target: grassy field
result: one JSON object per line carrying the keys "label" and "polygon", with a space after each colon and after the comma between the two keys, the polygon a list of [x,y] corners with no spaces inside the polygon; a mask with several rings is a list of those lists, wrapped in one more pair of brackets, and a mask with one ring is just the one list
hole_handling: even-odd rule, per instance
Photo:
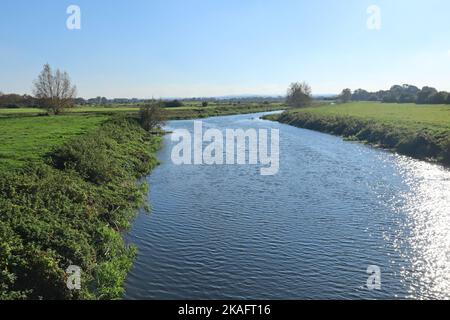
{"label": "grassy field", "polygon": [[181,119],[203,118],[216,116],[237,114],[252,113],[270,111],[285,109],[286,107],[282,104],[277,103],[269,104],[268,105],[260,104],[226,105],[214,105],[206,107],[200,107],[196,106],[175,108],[170,108],[166,109],[168,119],[174,120]]}
{"label": "grassy field", "polygon": [[298,110],[292,110],[292,113],[302,113],[307,112],[325,116],[344,116],[356,118],[364,120],[371,120],[388,124],[393,124],[397,126],[403,126],[419,130],[428,127],[434,129],[450,129],[450,105],[427,105],[405,104],[391,104],[364,102],[353,103],[321,106],[314,108],[309,108]]}
{"label": "grassy field", "polygon": [[[136,116],[139,109],[137,106],[87,106],[71,108],[65,114],[58,116],[44,116],[46,112],[40,109],[27,108],[19,109],[0,109],[0,171],[10,168],[21,167],[25,164],[29,165],[37,161],[41,161],[43,156],[50,151],[76,136],[83,134],[94,129],[111,117],[118,114]],[[226,105],[212,104],[206,108],[192,103],[192,105],[176,108],[165,108],[168,120],[177,119],[202,118],[215,116],[278,110],[282,108],[282,104],[265,104]]]}
{"label": "grassy field", "polygon": [[[238,104],[210,103],[207,107],[203,107],[198,103],[191,103],[184,106],[175,108],[166,108],[169,119],[180,119],[201,116],[209,116],[248,112],[257,112],[260,110],[271,110],[283,108],[282,103],[260,104],[253,103],[251,104]],[[78,106],[66,110],[64,114],[93,114],[102,115],[125,114],[136,114],[139,110],[139,105],[109,105],[105,106]],[[46,111],[42,109],[34,108],[4,109],[0,108],[0,118],[45,115]]]}
{"label": "grassy field", "polygon": [[[111,106],[110,107],[94,106],[87,107],[83,106],[79,106],[69,109],[67,109],[66,114],[105,114],[105,115],[117,113],[129,113],[138,112],[139,108],[137,107]],[[47,114],[45,110],[36,108],[20,108],[18,109],[0,109],[0,118],[11,117],[32,116],[43,115]]]}
{"label": "grassy field", "polygon": [[0,119],[0,170],[32,164],[37,161],[41,161],[43,156],[51,150],[76,136],[83,134],[97,127],[108,118],[104,116],[65,115],[60,116],[48,117],[17,117]]}
{"label": "grassy field", "polygon": [[391,149],[400,153],[421,159],[434,160],[446,164],[450,164],[450,106],[446,105],[387,104],[366,102],[356,102],[347,104],[325,105],[302,109],[290,110],[280,115],[275,115],[267,118],[300,127],[343,136],[350,139],[367,142],[385,148]]}

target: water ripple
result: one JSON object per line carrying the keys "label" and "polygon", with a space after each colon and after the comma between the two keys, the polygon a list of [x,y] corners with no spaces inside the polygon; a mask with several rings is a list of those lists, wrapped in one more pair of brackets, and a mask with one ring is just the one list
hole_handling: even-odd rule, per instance
{"label": "water ripple", "polygon": [[[138,257],[126,281],[126,299],[335,299],[450,298],[450,172],[439,166],[395,155],[328,135],[261,120],[255,114],[206,119],[207,126],[218,128],[280,128],[280,173],[273,177],[260,176],[257,166],[174,166],[170,160],[170,141],[166,136],[165,147],[158,153],[162,163],[149,178],[150,185],[149,198],[153,209],[151,214],[139,214],[127,239],[139,247]],[[369,265],[378,265],[382,272],[382,291],[369,291],[365,286],[367,278],[366,270]],[[192,121],[175,121],[168,124],[171,129],[182,128],[192,130]]]}

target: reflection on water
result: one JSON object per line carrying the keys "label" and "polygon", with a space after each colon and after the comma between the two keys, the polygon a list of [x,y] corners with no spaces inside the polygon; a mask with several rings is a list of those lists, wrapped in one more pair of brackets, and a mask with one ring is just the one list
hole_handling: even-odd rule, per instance
{"label": "reflection on water", "polygon": [[[138,255],[133,269],[127,277],[125,299],[331,299],[450,298],[450,171],[436,165],[410,159],[355,143],[345,142],[341,138],[258,119],[256,114],[205,119],[203,125],[223,130],[227,128],[280,129],[280,171],[276,176],[262,177],[257,166],[174,166],[170,159],[172,145],[169,137],[165,137],[165,147],[158,153],[162,164],[149,176],[152,214],[139,214],[127,239],[138,246]],[[366,271],[369,264],[381,267],[382,290],[369,291],[366,286],[368,275]],[[169,129],[183,128],[193,130],[193,121],[175,121],[168,124]]]}
{"label": "reflection on water", "polygon": [[409,285],[407,297],[423,299],[438,298],[443,299],[450,298],[450,172],[444,170],[438,166],[409,159],[405,157],[398,157],[396,165],[405,183],[411,188],[406,192],[400,193],[392,205],[398,216],[394,241],[394,245],[406,262],[401,268],[401,275]]}

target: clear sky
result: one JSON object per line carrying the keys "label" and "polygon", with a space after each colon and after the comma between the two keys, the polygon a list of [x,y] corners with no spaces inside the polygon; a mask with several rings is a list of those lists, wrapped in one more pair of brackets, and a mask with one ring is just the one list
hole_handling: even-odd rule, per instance
{"label": "clear sky", "polygon": [[[211,96],[243,94],[284,94],[290,82],[303,80],[310,83],[314,93],[336,93],[347,87],[352,89],[363,88],[370,90],[386,89],[395,84],[411,83],[419,86],[428,85],[450,91],[450,1],[444,0],[172,0],[0,0],[0,92],[32,93],[32,84],[45,62],[69,72],[78,89],[79,95],[88,98],[98,96],[129,98]],[[81,8],[81,30],[70,30],[66,28],[67,8],[72,3]],[[367,25],[369,5],[377,5],[381,10],[381,30],[370,30]]]}

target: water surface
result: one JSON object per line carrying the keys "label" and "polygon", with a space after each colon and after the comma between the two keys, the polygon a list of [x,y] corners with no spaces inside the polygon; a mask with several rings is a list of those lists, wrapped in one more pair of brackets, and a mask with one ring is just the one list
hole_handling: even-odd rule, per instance
{"label": "water surface", "polygon": [[[439,166],[396,155],[357,143],[345,142],[341,138],[259,119],[260,114],[205,118],[204,126],[218,128],[280,128],[280,172],[275,176],[261,176],[258,166],[217,165],[175,166],[170,159],[172,144],[168,135],[158,156],[162,164],[147,178],[150,184],[149,199],[152,206],[152,214],[140,213],[126,239],[139,247],[135,264],[126,281],[126,299],[325,299],[450,298],[450,172]],[[366,286],[368,265],[378,265],[381,270],[381,290],[371,291]],[[167,129],[183,128],[193,131],[193,121],[169,121]]]}

